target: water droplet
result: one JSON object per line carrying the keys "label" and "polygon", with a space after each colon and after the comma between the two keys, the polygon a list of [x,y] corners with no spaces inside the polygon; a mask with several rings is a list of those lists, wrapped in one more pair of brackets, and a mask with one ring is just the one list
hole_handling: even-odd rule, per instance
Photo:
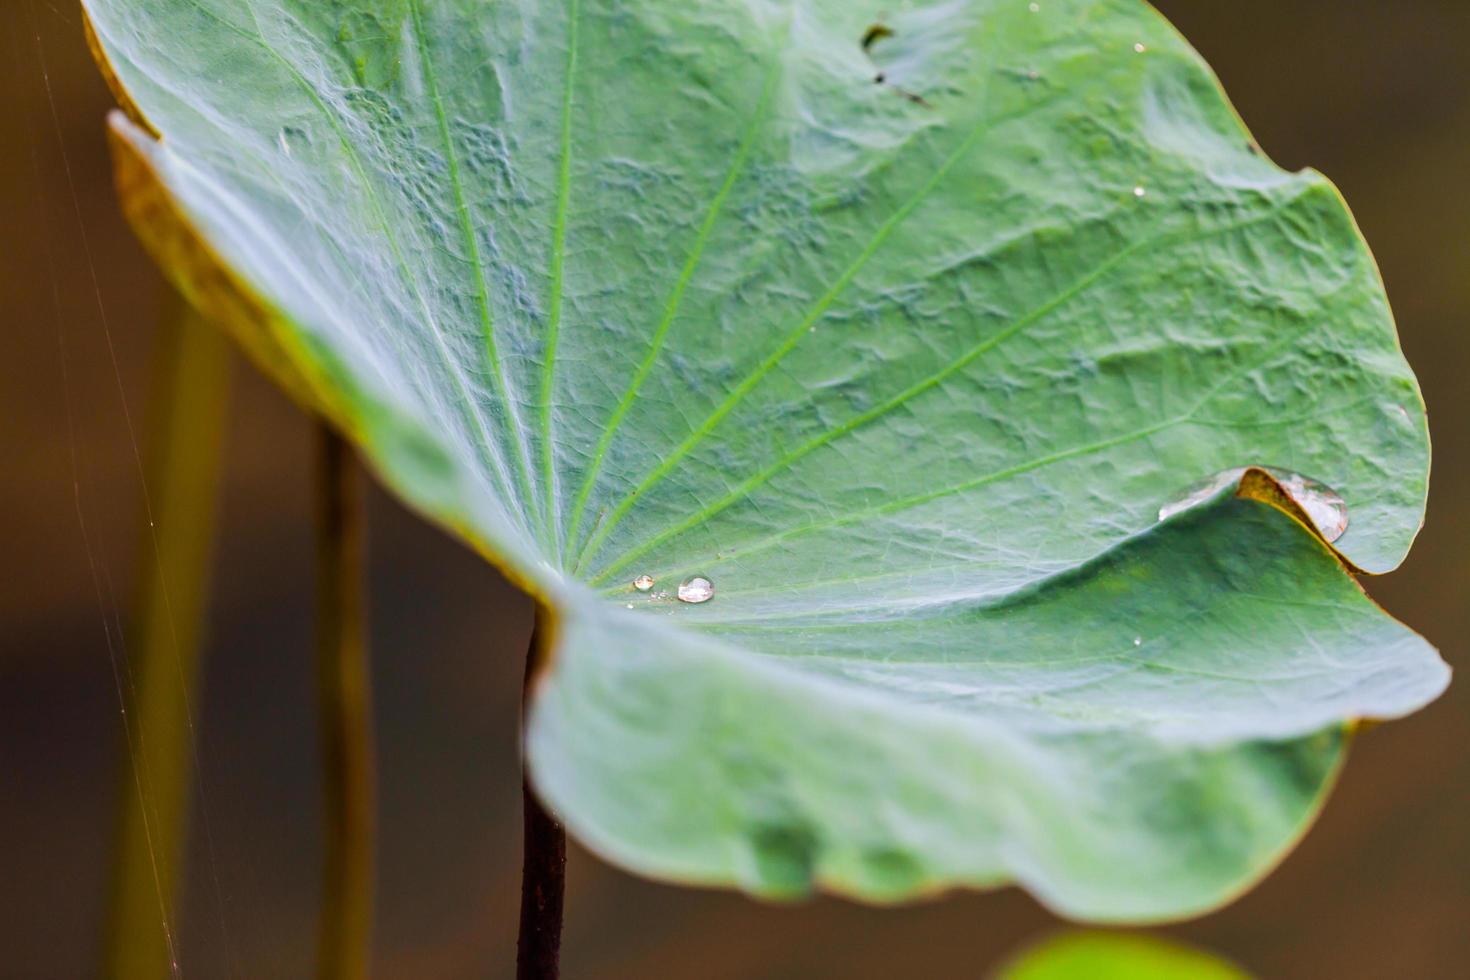
{"label": "water droplet", "polygon": [[1027,71],[1027,77],[1031,80],[1036,80],[1040,78],[1040,72],[1034,69]]}
{"label": "water droplet", "polygon": [[1028,8],[1032,13],[1036,13],[1040,11],[1040,4],[1035,2],[1030,3]]}
{"label": "water droplet", "polygon": [[636,578],[633,582],[633,587],[640,592],[647,592],[653,588],[654,580],[651,576],[644,574]]}
{"label": "water droplet", "polygon": [[1136,635],[1133,640],[1133,646],[1137,647],[1141,646],[1142,642],[1142,638]]}
{"label": "water droplet", "polygon": [[626,608],[631,610],[635,608],[633,603],[628,603],[627,605],[626,603]]}
{"label": "water droplet", "polygon": [[[1335,543],[1345,532],[1348,525],[1347,505],[1338,493],[1324,483],[1291,471],[1273,467],[1258,467],[1271,475],[1303,510],[1326,541]],[[1237,483],[1246,470],[1244,466],[1223,471],[1189,487],[1178,497],[1159,509],[1159,521],[1164,520],[1209,500],[1228,486]]]}
{"label": "water droplet", "polygon": [[1189,486],[1177,497],[1160,508],[1157,518],[1162,521],[1198,505],[1210,499],[1226,487],[1238,481],[1244,472],[1244,468],[1233,468],[1219,473]]}
{"label": "water droplet", "polygon": [[291,149],[284,129],[278,132],[278,144],[282,152],[287,156],[291,156]]}
{"label": "water droplet", "polygon": [[1133,193],[1136,198],[1142,198],[1147,194],[1146,190],[1142,185],[1134,186]]}
{"label": "water droplet", "polygon": [[1296,473],[1270,468],[1266,468],[1309,517],[1323,538],[1329,542],[1335,542],[1345,533],[1348,523],[1347,506],[1341,496],[1329,486],[1311,478]]}
{"label": "water droplet", "polygon": [[714,596],[714,585],[709,579],[702,576],[693,576],[680,583],[677,594],[678,599],[686,603],[695,604],[706,602]]}
{"label": "water droplet", "polygon": [[1146,52],[1147,48],[1145,44],[1140,42],[1134,44],[1134,49],[1136,53],[1142,53]]}

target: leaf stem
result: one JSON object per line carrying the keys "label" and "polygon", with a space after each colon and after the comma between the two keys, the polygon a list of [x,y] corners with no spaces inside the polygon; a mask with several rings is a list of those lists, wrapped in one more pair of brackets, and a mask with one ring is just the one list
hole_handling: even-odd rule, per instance
{"label": "leaf stem", "polygon": [[[563,916],[566,853],[565,829],[537,798],[527,776],[523,748],[522,755],[523,828],[523,866],[516,980],[557,980]],[[535,678],[544,659],[545,646],[549,633],[547,615],[539,604],[527,654],[523,698],[523,716],[529,701]]]}
{"label": "leaf stem", "polygon": [[348,444],[324,422],[317,423],[317,666],[324,787],[324,858],[318,977],[322,980],[351,980],[367,976],[373,913],[373,859],[375,771],[371,708],[370,664],[365,636],[365,593],[362,571],[365,536],[361,477]]}
{"label": "leaf stem", "polygon": [[207,606],[216,496],[228,413],[230,352],[226,335],[201,319],[175,293],[159,325],[156,346],[145,493],[151,497],[146,516],[135,620],[131,629],[132,656],[127,675],[128,704],[123,712],[131,771],[122,785],[104,966],[107,976],[150,978],[178,975],[174,924],[189,829],[193,770],[197,770],[191,702],[198,691]]}

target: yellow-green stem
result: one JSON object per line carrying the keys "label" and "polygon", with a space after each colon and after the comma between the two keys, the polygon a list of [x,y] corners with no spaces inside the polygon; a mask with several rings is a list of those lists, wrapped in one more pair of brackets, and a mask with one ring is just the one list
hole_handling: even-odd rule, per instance
{"label": "yellow-green stem", "polygon": [[368,975],[373,908],[375,769],[371,713],[370,665],[365,635],[365,593],[362,573],[364,546],[362,479],[348,444],[324,423],[319,423],[317,441],[317,664],[324,779],[324,859],[318,976],[323,980],[357,980]]}
{"label": "yellow-green stem", "polygon": [[195,748],[194,724],[206,614],[216,500],[228,406],[230,352],[226,335],[201,319],[179,298],[171,295],[159,330],[150,409],[144,532],[140,547],[137,605],[130,632],[127,696],[128,771],[123,780],[105,955],[105,976],[143,980],[177,974],[177,908],[189,828]]}

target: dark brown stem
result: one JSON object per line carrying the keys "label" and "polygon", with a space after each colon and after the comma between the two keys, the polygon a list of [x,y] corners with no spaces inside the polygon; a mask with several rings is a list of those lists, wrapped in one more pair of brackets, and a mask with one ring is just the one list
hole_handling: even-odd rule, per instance
{"label": "dark brown stem", "polygon": [[[539,803],[526,773],[523,747],[522,756],[523,829],[523,867],[517,966],[517,980],[556,980],[559,976],[559,960],[563,915],[566,851],[564,827]],[[539,605],[528,650],[523,691],[523,714],[529,700],[548,632],[544,613]]]}
{"label": "dark brown stem", "polygon": [[318,423],[317,522],[317,665],[324,780],[324,864],[318,976],[322,980],[356,980],[367,976],[372,924],[375,769],[371,709],[370,668],[365,625],[365,591],[363,581],[364,528],[362,482],[349,445],[324,423]]}

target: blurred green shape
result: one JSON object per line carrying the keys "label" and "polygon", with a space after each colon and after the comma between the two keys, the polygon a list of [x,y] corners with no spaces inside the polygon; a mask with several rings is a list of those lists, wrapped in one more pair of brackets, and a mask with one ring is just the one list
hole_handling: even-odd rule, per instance
{"label": "blurred green shape", "polygon": [[[122,782],[102,974],[109,977],[148,978],[178,974],[178,932],[198,762],[197,716],[201,711],[218,488],[228,427],[231,351],[224,336],[171,293],[156,332],[148,437],[143,534],[139,549],[138,595],[128,633],[128,655],[118,690],[128,693],[123,715],[128,754]],[[206,841],[211,862],[213,841]]]}
{"label": "blurred green shape", "polygon": [[994,976],[996,980],[1250,980],[1251,975],[1220,957],[1184,944],[1150,935],[1098,932],[1072,932],[1054,936],[1023,952]]}

